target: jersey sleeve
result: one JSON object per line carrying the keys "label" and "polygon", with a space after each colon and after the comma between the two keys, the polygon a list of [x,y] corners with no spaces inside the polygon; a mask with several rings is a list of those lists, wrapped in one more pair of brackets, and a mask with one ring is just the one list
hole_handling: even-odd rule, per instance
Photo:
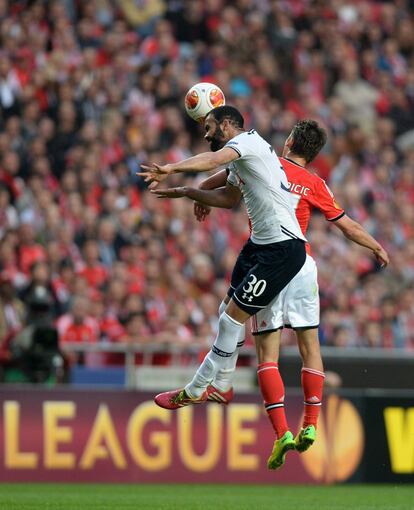
{"label": "jersey sleeve", "polygon": [[251,143],[248,142],[247,137],[247,133],[242,133],[233,138],[226,143],[224,147],[229,147],[233,149],[238,153],[241,158],[248,156],[254,153],[254,148]]}
{"label": "jersey sleeve", "polygon": [[329,188],[324,180],[319,178],[316,182],[316,185],[314,191],[314,202],[313,206],[320,210],[328,221],[335,221],[339,219],[345,215],[345,212],[342,208],[336,201],[332,192]]}

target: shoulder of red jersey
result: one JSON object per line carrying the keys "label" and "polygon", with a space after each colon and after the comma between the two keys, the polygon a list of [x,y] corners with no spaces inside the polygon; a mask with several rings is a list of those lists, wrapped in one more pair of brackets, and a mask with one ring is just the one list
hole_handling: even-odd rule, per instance
{"label": "shoulder of red jersey", "polygon": [[324,213],[327,220],[330,221],[335,221],[341,218],[345,215],[345,211],[336,201],[333,193],[327,184],[325,180],[316,175],[314,176],[318,178],[315,181],[315,186],[314,191],[316,202],[316,206]]}
{"label": "shoulder of red jersey", "polygon": [[334,196],[324,179],[300,165],[292,161],[285,158],[279,158],[287,176],[289,182],[290,192],[302,195],[303,199],[309,202],[323,213],[328,221],[334,221],[345,215],[344,211],[335,200]]}
{"label": "shoulder of red jersey", "polygon": [[291,192],[298,194],[304,194],[304,190],[307,188],[313,192],[323,181],[320,177],[306,168],[288,159],[281,157],[280,160],[288,180]]}
{"label": "shoulder of red jersey", "polygon": [[313,183],[318,180],[321,180],[319,176],[306,168],[298,164],[291,160],[281,157],[280,156],[280,161],[287,176],[299,180],[304,183],[308,182],[309,184]]}

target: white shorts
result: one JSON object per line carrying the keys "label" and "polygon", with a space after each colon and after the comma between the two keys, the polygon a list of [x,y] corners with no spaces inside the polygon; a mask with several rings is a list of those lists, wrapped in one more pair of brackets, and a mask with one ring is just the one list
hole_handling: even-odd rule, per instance
{"label": "white shorts", "polygon": [[299,272],[265,309],[259,311],[256,315],[252,316],[252,335],[274,331],[284,327],[290,327],[294,329],[303,328],[315,328],[319,326],[320,315],[319,290],[317,279],[317,269],[316,264],[312,257],[307,255],[305,263]]}

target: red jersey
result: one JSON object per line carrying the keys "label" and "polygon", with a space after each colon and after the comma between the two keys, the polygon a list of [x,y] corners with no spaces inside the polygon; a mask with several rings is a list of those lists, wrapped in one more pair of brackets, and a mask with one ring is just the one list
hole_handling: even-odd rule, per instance
{"label": "red jersey", "polygon": [[[336,202],[332,193],[323,179],[316,175],[311,173],[307,169],[291,160],[282,157],[279,158],[287,177],[290,191],[294,197],[296,216],[303,234],[306,235],[311,215],[312,209],[316,208],[320,210],[328,221],[335,221],[345,215],[344,211]],[[307,251],[310,252],[310,248],[307,243]]]}
{"label": "red jersey", "polygon": [[90,287],[96,288],[100,287],[105,284],[108,278],[108,271],[103,264],[96,263],[94,266],[86,266],[76,273],[81,277],[85,279]]}
{"label": "red jersey", "polygon": [[85,323],[80,324],[72,324],[67,327],[62,336],[60,340],[62,345],[63,344],[68,342],[73,343],[94,343],[98,341],[96,334],[93,327]]}
{"label": "red jersey", "polygon": [[19,252],[19,266],[23,273],[28,274],[32,265],[36,262],[45,261],[47,257],[45,249],[39,244],[34,243],[30,245],[21,245]]}

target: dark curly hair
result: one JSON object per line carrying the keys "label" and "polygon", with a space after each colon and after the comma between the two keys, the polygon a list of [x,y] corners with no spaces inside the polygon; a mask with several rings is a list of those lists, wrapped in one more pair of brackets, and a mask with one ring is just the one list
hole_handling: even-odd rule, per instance
{"label": "dark curly hair", "polygon": [[224,106],[216,107],[207,114],[210,115],[219,123],[220,123],[227,118],[236,128],[240,129],[244,129],[244,119],[242,115],[235,107],[226,105]]}

